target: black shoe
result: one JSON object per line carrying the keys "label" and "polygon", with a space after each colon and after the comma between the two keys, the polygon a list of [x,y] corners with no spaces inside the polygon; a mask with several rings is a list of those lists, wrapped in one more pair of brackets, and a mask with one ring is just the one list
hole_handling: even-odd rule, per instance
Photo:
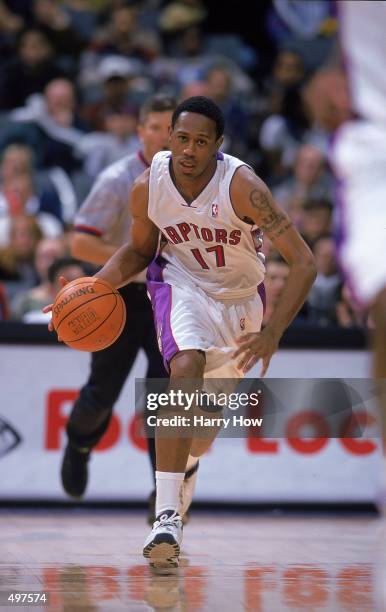
{"label": "black shoe", "polygon": [[81,498],[85,491],[88,479],[88,463],[90,455],[90,451],[82,451],[68,443],[64,453],[61,470],[62,485],[67,494],[75,498]]}

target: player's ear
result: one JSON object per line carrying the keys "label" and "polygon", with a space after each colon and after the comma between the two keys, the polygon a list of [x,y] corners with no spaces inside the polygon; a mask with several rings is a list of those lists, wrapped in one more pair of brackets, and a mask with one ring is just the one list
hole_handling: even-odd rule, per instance
{"label": "player's ear", "polygon": [[224,135],[220,136],[216,142],[216,147],[218,151],[222,145],[224,141],[224,136],[222,136]]}

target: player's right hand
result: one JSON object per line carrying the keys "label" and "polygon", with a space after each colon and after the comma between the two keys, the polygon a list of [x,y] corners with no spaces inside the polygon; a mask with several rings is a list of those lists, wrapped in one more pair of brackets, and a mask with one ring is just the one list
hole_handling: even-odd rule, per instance
{"label": "player's right hand", "polygon": [[[62,276],[60,277],[59,278],[59,283],[62,289],[67,283],[68,285],[69,281],[64,277]],[[52,311],[53,303],[51,303],[42,308],[42,312],[44,313],[48,313]],[[50,332],[54,331],[53,323],[52,322],[52,318],[51,318],[48,324],[48,329]],[[60,340],[59,336],[58,339]]]}

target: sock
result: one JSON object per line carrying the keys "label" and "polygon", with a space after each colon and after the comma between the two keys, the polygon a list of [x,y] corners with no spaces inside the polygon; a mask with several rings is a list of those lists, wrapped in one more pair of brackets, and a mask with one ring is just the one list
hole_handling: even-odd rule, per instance
{"label": "sock", "polygon": [[180,495],[180,491],[184,478],[184,472],[181,473],[156,471],[156,516],[157,516],[164,511],[170,509],[174,511],[177,511],[179,505]]}
{"label": "sock", "polygon": [[193,468],[197,463],[199,461],[199,457],[194,457],[191,455],[189,455],[186,466],[185,472],[187,472]]}

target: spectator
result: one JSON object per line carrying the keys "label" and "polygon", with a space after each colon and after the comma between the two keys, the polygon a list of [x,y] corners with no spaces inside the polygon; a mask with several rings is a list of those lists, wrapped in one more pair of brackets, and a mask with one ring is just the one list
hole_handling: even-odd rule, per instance
{"label": "spectator", "polygon": [[40,282],[37,286],[22,292],[17,293],[10,306],[11,314],[11,319],[21,321],[26,313],[33,311],[39,311],[46,305],[52,301],[52,287],[48,277],[48,270],[55,260],[65,256],[67,251],[67,247],[64,239],[57,239],[47,238],[39,241],[36,248],[34,262],[36,271]]}
{"label": "spectator", "polygon": [[39,185],[38,177],[34,175],[32,162],[33,152],[28,146],[14,144],[7,147],[3,153],[0,165],[0,246],[4,246],[8,243],[11,220],[12,216],[23,213],[35,216],[43,235],[48,236],[59,236],[63,231],[63,222],[61,214],[61,203],[55,189],[47,182]]}
{"label": "spectator", "polygon": [[71,81],[64,79],[55,79],[48,84],[44,91],[44,96],[35,97],[27,107],[14,111],[11,115],[12,122],[3,137],[3,143],[17,140],[31,145],[36,152],[37,164],[39,168],[46,168],[59,167],[69,175],[73,172],[81,168],[82,160],[78,148],[79,143],[88,128],[84,121],[78,116],[77,103],[74,87]]}
{"label": "spectator", "polygon": [[[338,67],[331,66],[322,68],[314,74],[307,84],[304,91],[304,99],[311,115],[315,118],[318,127],[324,130],[330,135],[343,123],[351,119],[353,115],[347,77],[342,69]],[[328,97],[325,96],[327,90]]]}
{"label": "spectator", "polygon": [[316,240],[325,235],[331,233],[332,219],[332,210],[333,210],[331,202],[327,200],[310,200],[300,209],[290,209],[291,217],[300,229],[302,236],[310,246],[313,246]]}
{"label": "spectator", "polygon": [[337,324],[337,319],[336,306],[340,295],[341,279],[338,273],[334,241],[331,235],[327,234],[318,238],[314,243],[313,250],[317,271],[317,277],[310,291],[307,302],[308,308],[308,317],[309,321],[323,327]]}
{"label": "spectator", "polygon": [[274,197],[283,208],[287,211],[300,209],[308,199],[326,199],[331,200],[333,193],[333,181],[331,173],[327,170],[326,163],[323,153],[312,145],[304,144],[298,150],[294,167],[294,174],[276,187],[273,191]]}
{"label": "spectator", "polygon": [[341,288],[340,293],[336,306],[336,317],[338,325],[345,328],[358,327],[362,328],[371,326],[371,323],[369,319],[369,312],[361,307],[357,304],[348,285],[344,283]]}
{"label": "spectator", "polygon": [[301,56],[297,53],[289,49],[284,48],[279,50],[274,63],[271,75],[263,82],[263,95],[265,99],[265,111],[269,113],[277,114],[281,112],[283,107],[283,100],[285,95],[289,90],[298,91],[305,75],[304,64]]}
{"label": "spectator", "polygon": [[9,110],[24,105],[31,94],[42,92],[48,83],[54,79],[65,75],[65,71],[59,66],[55,57],[53,45],[45,32],[38,28],[30,28],[23,31],[19,37],[16,55],[4,68],[0,83],[0,108]]}
{"label": "spectator", "polygon": [[310,125],[299,87],[293,87],[279,92],[270,101],[272,114],[262,122],[260,132],[259,139],[265,158],[266,172],[268,176],[268,181],[273,187],[292,171],[299,147],[306,141],[309,131]]}
{"label": "spectator", "polygon": [[74,61],[78,57],[85,45],[85,41],[81,37],[73,26],[71,20],[70,14],[53,0],[34,0],[33,7],[34,19],[36,24],[42,31],[46,33],[60,58],[62,65],[67,64],[68,69],[72,70],[74,66],[69,61],[71,57]]}
{"label": "spectator", "polygon": [[41,231],[37,222],[33,217],[24,214],[20,214],[13,217],[11,221],[10,236],[9,244],[0,250],[0,280],[3,280],[6,287],[8,298],[11,301],[16,293],[32,287],[37,283],[37,274],[34,265],[34,257],[36,248],[42,237]]}
{"label": "spectator", "polygon": [[262,325],[265,326],[268,322],[274,312],[286,282],[286,280],[289,274],[289,265],[278,254],[271,259],[267,259],[265,263],[266,267],[266,274],[264,283],[266,294],[266,310],[263,319]]}
{"label": "spectator", "polygon": [[[60,277],[65,277],[69,282],[85,275],[86,270],[83,264],[77,260],[70,257],[62,257],[54,260],[48,270],[48,287],[49,295],[48,302],[54,302],[56,296],[61,288]],[[51,313],[43,313],[41,310],[37,309],[25,313],[23,320],[26,323],[48,323],[51,318]]]}
{"label": "spectator", "polygon": [[206,95],[217,103],[223,112],[225,119],[225,144],[224,149],[239,157],[243,157],[246,149],[248,135],[247,128],[247,123],[248,119],[247,114],[240,101],[240,96],[236,97],[231,72],[226,65],[214,64],[206,73],[204,80],[206,88]]}
{"label": "spectator", "polygon": [[90,126],[94,131],[108,131],[108,117],[117,114],[127,116],[127,121],[131,120],[131,130],[135,132],[138,109],[136,105],[130,97],[130,83],[133,77],[137,74],[138,68],[134,62],[126,58],[117,56],[106,56],[100,63],[98,70],[99,79],[102,85],[102,96],[97,101],[87,104],[82,108],[81,113],[83,118]]}

